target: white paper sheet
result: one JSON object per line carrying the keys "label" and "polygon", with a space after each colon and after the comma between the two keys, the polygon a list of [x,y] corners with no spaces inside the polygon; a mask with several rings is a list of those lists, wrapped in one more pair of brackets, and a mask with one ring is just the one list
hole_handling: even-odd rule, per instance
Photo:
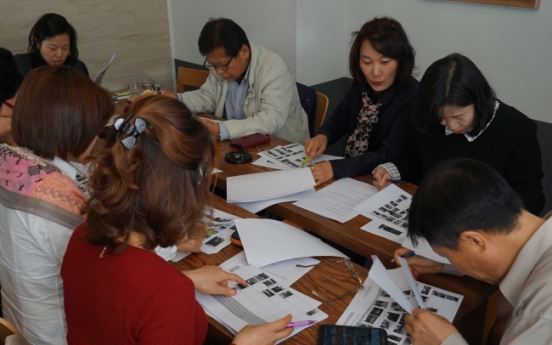
{"label": "white paper sheet", "polygon": [[304,257],[321,256],[342,257],[346,258],[347,256],[315,237],[305,232],[283,222],[267,219],[236,219],[235,223],[239,232],[241,241],[249,264],[257,267],[261,267],[286,260]]}
{"label": "white paper sheet", "polygon": [[395,185],[392,184],[368,199],[354,207],[354,210],[363,215],[371,219],[377,218],[386,224],[394,225],[405,230],[408,228],[408,217],[412,196]]}
{"label": "white paper sheet", "polygon": [[116,52],[115,51],[106,67],[103,68],[98,74],[94,80],[95,83],[99,84],[102,80],[105,74],[113,61],[114,58],[116,54]]}
{"label": "white paper sheet", "polygon": [[354,210],[354,207],[377,193],[377,188],[372,185],[349,178],[342,178],[317,192],[322,196],[321,200],[300,201],[293,204],[327,218],[333,219],[343,224],[358,215],[358,212]]}
{"label": "white paper sheet", "polygon": [[[229,286],[235,289],[238,293],[233,297],[207,295],[197,292],[195,296],[207,312],[222,323],[234,334],[239,331],[248,324],[258,325],[277,320],[289,314],[293,317],[293,321],[311,320],[320,321],[325,319],[328,315],[317,309],[321,303],[301,293],[282,284],[276,276],[269,272],[249,265],[238,255],[219,265],[225,270],[236,274],[246,280],[247,285],[236,284],[235,282],[229,282]],[[307,327],[299,327],[294,329],[292,336]]]}
{"label": "white paper sheet", "polygon": [[417,288],[416,283],[413,276],[408,264],[408,263],[404,258],[400,257],[398,258],[400,266],[400,269],[407,280],[409,285],[411,288],[418,303],[418,305],[413,307],[418,307],[423,309],[427,309],[426,308],[425,304]]}
{"label": "white paper sheet", "polygon": [[310,169],[293,169],[291,170],[266,172],[230,177],[227,180],[227,200],[229,203],[240,202],[251,202],[278,198],[305,191],[310,190],[316,185]]}
{"label": "white paper sheet", "polygon": [[174,256],[169,260],[173,262],[178,262],[193,253],[177,252],[176,252]]}
{"label": "white paper sheet", "polygon": [[446,258],[441,256],[434,251],[429,244],[424,238],[418,238],[418,245],[415,247],[411,240],[408,236],[402,244],[402,246],[409,249],[413,251],[418,255],[428,258],[434,261],[446,264],[450,264],[450,261]]}
{"label": "white paper sheet", "polygon": [[378,219],[375,219],[361,227],[361,229],[371,233],[390,240],[397,243],[402,244],[405,240],[407,236],[407,230],[401,227],[396,226],[387,222]]}
{"label": "white paper sheet", "polygon": [[266,208],[275,204],[286,202],[296,201],[301,200],[318,200],[322,198],[313,187],[313,189],[302,192],[279,198],[268,200],[254,202],[242,203],[235,203],[236,205],[241,207],[253,213],[257,213]]}
{"label": "white paper sheet", "polygon": [[372,265],[369,272],[369,277],[375,282],[408,313],[411,314],[414,308],[412,304],[383,265],[377,256],[372,255],[373,264]]}
{"label": "white paper sheet", "polygon": [[[284,170],[298,168],[302,166],[302,162],[306,159],[306,154],[303,145],[294,143],[283,146],[278,146],[274,148],[257,153],[265,159],[255,161],[253,164],[263,166],[269,166],[278,169]],[[309,167],[317,163],[330,160],[343,159],[343,157],[322,154],[305,164],[305,167]]]}
{"label": "white paper sheet", "polygon": [[[407,312],[369,277],[364,281],[364,289],[359,291],[337,322],[338,325],[345,325],[363,327],[373,327],[386,329],[388,336],[388,345],[410,345],[410,340],[405,328],[404,314]],[[463,300],[463,296],[418,282],[416,282],[416,290],[420,292],[421,297],[425,304],[426,309],[444,317],[452,322]],[[415,302],[415,298],[412,294],[412,289],[409,285],[406,278],[400,269],[388,270],[392,279],[399,287],[401,291],[409,300]]]}

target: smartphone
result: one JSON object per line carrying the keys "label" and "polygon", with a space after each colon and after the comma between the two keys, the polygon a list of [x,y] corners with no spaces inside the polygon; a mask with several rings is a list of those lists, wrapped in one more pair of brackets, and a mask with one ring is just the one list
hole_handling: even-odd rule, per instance
{"label": "smartphone", "polygon": [[387,335],[384,329],[377,328],[355,327],[350,326],[330,325],[324,325],[319,326],[318,345],[339,345],[343,344],[360,345],[387,345]]}

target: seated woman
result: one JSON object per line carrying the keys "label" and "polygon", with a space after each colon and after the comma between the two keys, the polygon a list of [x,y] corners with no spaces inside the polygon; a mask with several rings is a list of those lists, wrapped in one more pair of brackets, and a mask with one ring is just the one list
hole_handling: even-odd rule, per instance
{"label": "seated woman", "polygon": [[[156,246],[169,247],[186,237],[205,230],[195,225],[205,222],[205,214],[211,212],[209,187],[214,158],[214,145],[209,131],[200,121],[196,120],[181,102],[164,96],[149,96],[136,100],[116,122],[107,144],[95,163],[89,182],[91,197],[85,208],[87,222],[74,230],[60,271],[64,282],[65,307],[68,329],[68,344],[203,344],[207,330],[206,315],[195,299],[194,284],[198,290],[209,293],[214,291],[202,288],[201,280],[216,282],[228,297],[237,293],[226,285],[229,279],[245,284],[242,278],[212,266],[209,274],[199,278],[192,272],[180,272],[152,252]],[[278,321],[260,326],[249,326],[237,334],[233,341],[235,345],[254,344],[270,344],[289,335],[292,330],[285,328],[292,318],[288,316]]]}
{"label": "seated woman", "polygon": [[462,157],[476,159],[486,163],[499,172],[523,200],[526,210],[537,215],[542,211],[545,200],[542,184],[543,173],[540,147],[536,136],[537,128],[535,122],[514,108],[498,100],[494,92],[481,72],[471,60],[461,54],[451,54],[433,63],[426,71],[421,81],[413,116],[414,132],[412,142],[407,153],[401,157],[374,170],[375,184],[380,189],[388,185],[387,179],[402,179],[417,184],[437,163],[452,158]]}
{"label": "seated woman", "polygon": [[16,94],[24,77],[19,73],[13,54],[8,50],[0,47],[0,143],[6,143],[12,146],[16,146],[11,137],[11,119],[15,102]]}
{"label": "seated woman", "polygon": [[331,118],[322,125],[315,137],[304,142],[306,154],[312,159],[323,153],[327,146],[333,144],[346,134],[348,138],[345,150],[345,159],[320,163],[310,167],[318,186],[332,178],[349,177],[371,173],[374,168],[380,164],[396,158],[405,151],[409,132],[409,123],[418,84],[412,76],[415,53],[400,23],[393,19],[385,17],[374,19],[363,25],[360,31],[354,33],[355,38],[350,51],[349,68],[354,81],[344,99],[334,111]]}
{"label": "seated woman", "polygon": [[83,165],[98,135],[106,125],[114,110],[114,105],[107,93],[83,74],[66,66],[53,67],[45,66],[32,70],[22,83],[12,118],[12,138],[19,148],[0,143],[0,263],[0,278],[3,316],[16,327],[31,344],[66,344],[65,336],[66,332],[63,309],[62,282],[60,275],[60,265],[72,232],[83,220],[80,211],[86,200],[83,182],[84,171]]}
{"label": "seated woman", "polygon": [[80,56],[77,48],[77,34],[74,28],[67,21],[64,17],[58,14],[49,13],[42,16],[35,24],[32,28],[29,37],[28,54],[17,54],[15,57],[19,71],[25,77],[31,70],[40,66],[48,65],[53,66],[67,65],[89,76],[88,70],[85,64],[77,58]]}

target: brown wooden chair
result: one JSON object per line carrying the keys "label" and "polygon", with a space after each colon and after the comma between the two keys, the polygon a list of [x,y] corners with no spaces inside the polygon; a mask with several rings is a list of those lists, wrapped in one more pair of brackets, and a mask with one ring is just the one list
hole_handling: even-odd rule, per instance
{"label": "brown wooden chair", "polygon": [[6,338],[11,335],[16,335],[20,338],[19,339],[11,343],[18,344],[29,345],[27,341],[24,338],[17,330],[13,325],[6,320],[2,318],[0,318],[0,345],[4,345],[6,341]]}
{"label": "brown wooden chair", "polygon": [[176,92],[179,93],[185,92],[185,86],[191,86],[199,88],[204,84],[207,79],[209,74],[209,70],[203,70],[187,68],[183,67],[179,67],[178,70],[177,81],[177,85]]}
{"label": "brown wooden chair", "polygon": [[316,92],[316,107],[314,124],[313,129],[314,135],[316,135],[318,131],[318,130],[323,123],[327,112],[328,106],[329,101],[327,96],[319,92]]}

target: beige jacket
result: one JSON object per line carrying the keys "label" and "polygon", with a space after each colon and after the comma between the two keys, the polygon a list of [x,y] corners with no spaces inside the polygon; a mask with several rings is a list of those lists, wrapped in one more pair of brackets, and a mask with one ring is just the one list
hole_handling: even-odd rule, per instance
{"label": "beige jacket", "polygon": [[[232,139],[255,133],[268,133],[289,141],[303,144],[309,137],[307,116],[301,106],[296,85],[292,74],[280,56],[267,50],[263,47],[251,43],[251,56],[249,78],[249,87],[243,109],[247,118],[243,120],[229,120],[224,123]],[[182,100],[190,110],[196,113],[204,112],[213,113],[218,117],[222,117],[229,83],[212,70],[208,78],[199,90],[182,93]]]}

